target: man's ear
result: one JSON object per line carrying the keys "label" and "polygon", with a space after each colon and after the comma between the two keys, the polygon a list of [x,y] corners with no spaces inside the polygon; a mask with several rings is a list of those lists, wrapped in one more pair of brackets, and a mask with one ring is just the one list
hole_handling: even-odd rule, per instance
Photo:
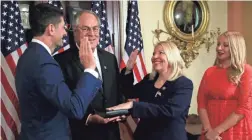
{"label": "man's ear", "polygon": [[50,35],[50,36],[55,34],[55,26],[53,24],[49,24],[47,27],[48,34]]}

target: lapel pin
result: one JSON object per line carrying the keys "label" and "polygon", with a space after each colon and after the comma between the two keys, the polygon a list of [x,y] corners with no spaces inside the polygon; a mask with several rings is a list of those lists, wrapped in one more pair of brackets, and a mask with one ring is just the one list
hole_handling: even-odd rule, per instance
{"label": "lapel pin", "polygon": [[105,67],[104,65],[104,69],[107,69],[106,65]]}
{"label": "lapel pin", "polygon": [[157,94],[156,92],[155,97],[160,96],[163,94],[159,91],[157,91]]}
{"label": "lapel pin", "polygon": [[162,87],[162,90],[166,90],[166,87]]}

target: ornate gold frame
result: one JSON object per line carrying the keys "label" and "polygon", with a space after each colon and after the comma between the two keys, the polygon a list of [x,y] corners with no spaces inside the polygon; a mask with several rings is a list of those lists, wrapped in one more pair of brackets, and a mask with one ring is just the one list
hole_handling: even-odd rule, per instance
{"label": "ornate gold frame", "polygon": [[168,31],[168,32],[172,33],[172,35],[183,41],[189,42],[192,41],[199,39],[206,31],[208,27],[209,23],[209,19],[210,15],[208,5],[206,1],[195,1],[199,3],[201,11],[202,11],[202,21],[199,28],[194,32],[194,36],[191,35],[193,34],[188,34],[181,32],[177,26],[176,25],[174,18],[174,13],[175,7],[177,2],[180,2],[178,1],[168,1],[165,3],[164,12],[164,20],[165,26]]}
{"label": "ornate gold frame", "polygon": [[158,28],[153,31],[152,31],[154,35],[153,38],[153,42],[154,46],[157,42],[157,41],[161,41],[160,39],[160,35],[164,33],[164,34],[168,35],[167,39],[165,40],[170,40],[177,44],[178,48],[187,68],[188,68],[193,60],[196,59],[199,54],[199,51],[198,51],[202,44],[205,44],[208,53],[210,49],[210,48],[215,42],[216,38],[220,35],[220,28],[217,28],[217,30],[209,30],[207,29],[209,24],[209,15],[210,15],[208,6],[207,2],[203,1],[197,1],[202,11],[202,21],[200,25],[194,33],[191,29],[192,34],[185,33],[180,31],[176,24],[174,20],[174,9],[178,1],[167,1],[164,8],[164,22],[168,32],[161,29],[159,29],[159,25],[158,24]]}

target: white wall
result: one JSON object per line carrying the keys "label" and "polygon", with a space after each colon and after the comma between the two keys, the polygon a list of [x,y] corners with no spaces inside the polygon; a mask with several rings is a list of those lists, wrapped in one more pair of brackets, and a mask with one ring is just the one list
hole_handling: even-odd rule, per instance
{"label": "white wall", "polygon": [[[159,28],[165,30],[163,19],[163,9],[166,1],[139,1],[138,3],[139,11],[139,15],[141,24],[144,47],[145,58],[147,71],[150,72],[151,70],[151,61],[150,59],[152,55],[153,49],[152,41],[153,37],[152,31],[156,29],[159,20]],[[206,50],[203,45],[199,52],[199,56],[192,62],[190,67],[187,69],[185,71],[186,76],[192,80],[194,84],[194,88],[192,100],[191,104],[190,113],[197,113],[197,102],[196,98],[199,84],[205,70],[209,67],[213,65],[216,53],[215,52],[215,43],[210,49],[209,54]],[[210,11],[210,20],[209,29],[215,29],[219,26],[222,32],[227,30],[227,1],[209,1],[208,4]],[[125,27],[127,15],[127,1],[121,1],[121,23],[125,23],[122,26],[122,36],[123,40],[121,46],[124,46],[125,38]]]}

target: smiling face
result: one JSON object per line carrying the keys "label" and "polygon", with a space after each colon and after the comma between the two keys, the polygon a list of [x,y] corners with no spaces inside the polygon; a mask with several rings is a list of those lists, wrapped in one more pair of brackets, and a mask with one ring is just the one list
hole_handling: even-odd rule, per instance
{"label": "smiling face", "polygon": [[154,70],[158,72],[159,73],[167,71],[168,67],[168,62],[167,55],[165,53],[164,49],[162,45],[159,45],[155,47],[152,58],[151,58],[153,69]]}
{"label": "smiling face", "polygon": [[88,41],[89,40],[91,45],[91,49],[94,50],[97,46],[99,42],[100,36],[99,34],[100,30],[99,23],[97,19],[93,14],[89,13],[82,13],[79,18],[79,22],[76,29],[74,35],[75,33],[75,40],[78,44],[82,37],[88,37]]}
{"label": "smiling face", "polygon": [[230,48],[229,43],[227,37],[223,36],[225,35],[220,35],[222,36],[219,36],[216,49],[217,56],[217,60],[220,62],[229,61],[231,59]]}

